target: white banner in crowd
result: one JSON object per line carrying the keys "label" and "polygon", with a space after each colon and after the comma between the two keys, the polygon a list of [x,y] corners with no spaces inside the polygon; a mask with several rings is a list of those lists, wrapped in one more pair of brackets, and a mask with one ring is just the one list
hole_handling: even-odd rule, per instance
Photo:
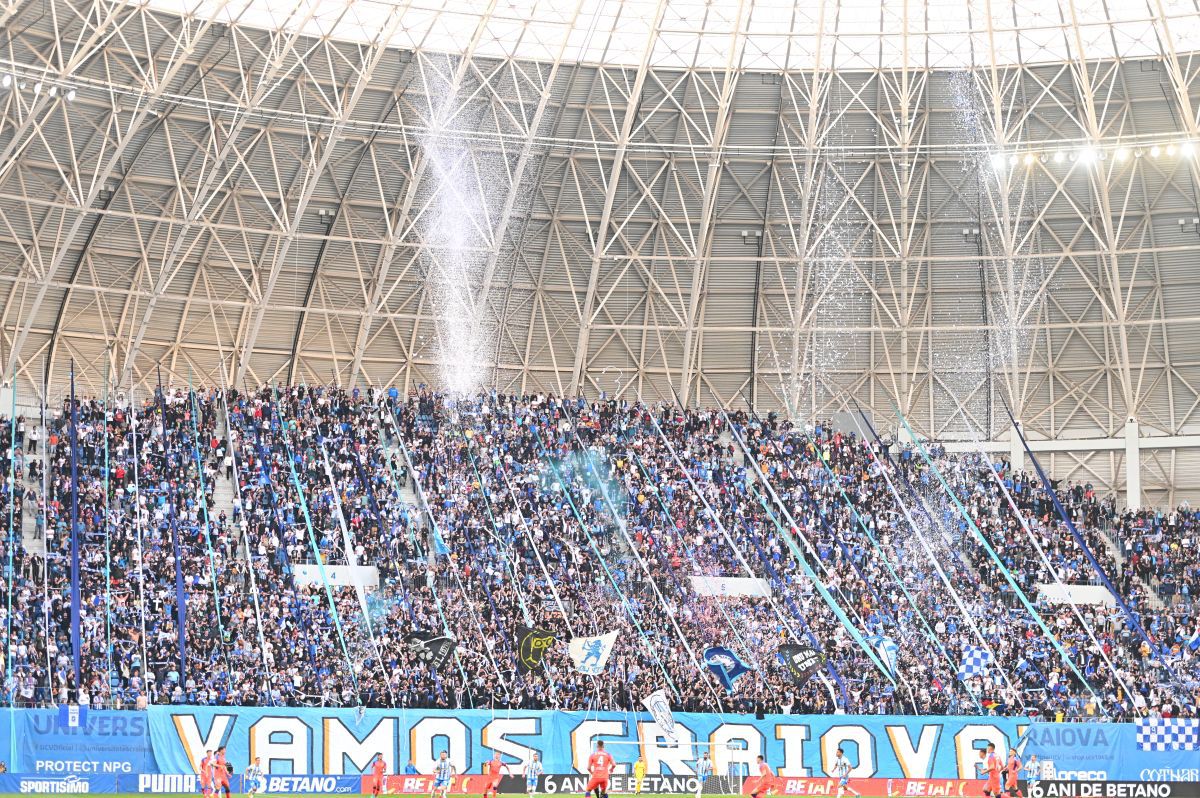
{"label": "white banner in crowd", "polygon": [[602,672],[610,656],[617,637],[616,631],[594,637],[578,637],[572,638],[569,644],[569,653],[578,671],[588,675],[597,675]]}
{"label": "white banner in crowd", "polygon": [[772,591],[769,584],[765,579],[746,577],[727,577],[694,575],[690,577],[693,588],[698,595],[705,596],[764,597],[770,596]]}
{"label": "white banner in crowd", "polygon": [[644,697],[642,702],[647,708],[665,737],[674,742],[677,738],[675,720],[670,705],[670,701],[664,689],[660,689]]}
{"label": "white banner in crowd", "polygon": [[334,587],[360,587],[370,590],[376,590],[379,586],[379,574],[377,566],[324,565],[324,581],[320,567],[314,564],[298,564],[294,566],[294,580],[300,584],[321,585],[325,582]]}
{"label": "white banner in crowd", "polygon": [[1039,583],[1037,586],[1040,596],[1053,603],[1066,604],[1074,604],[1101,605],[1109,607],[1115,606],[1115,600],[1112,594],[1105,587],[1098,585],[1076,585]]}

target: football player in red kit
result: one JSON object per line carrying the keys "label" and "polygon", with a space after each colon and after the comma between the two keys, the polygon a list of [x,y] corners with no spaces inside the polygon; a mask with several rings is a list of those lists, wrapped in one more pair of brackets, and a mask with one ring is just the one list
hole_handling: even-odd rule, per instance
{"label": "football player in red kit", "polygon": [[759,796],[769,794],[775,787],[775,777],[762,755],[757,756],[759,771],[759,776],[757,781],[751,791],[752,798],[759,798]]}
{"label": "football player in red kit", "polygon": [[615,766],[615,762],[605,749],[603,741],[598,741],[597,750],[590,755],[588,762],[588,772],[590,777],[585,790],[585,798],[590,798],[594,790],[596,798],[608,798],[608,791],[609,778]]}
{"label": "football player in red kit", "polygon": [[214,777],[213,790],[214,795],[219,796],[223,790],[225,798],[232,798],[230,783],[230,768],[226,760],[225,747],[218,747],[215,762],[213,779]]}
{"label": "football player in red kit", "polygon": [[1021,798],[1021,794],[1019,788],[1019,775],[1023,766],[1021,761],[1015,748],[1010,748],[1009,755],[1005,770],[1006,777],[1005,782],[1005,790],[1011,796],[1015,798]]}
{"label": "football player in red kit", "polygon": [[371,796],[378,796],[383,790],[386,772],[386,765],[382,753],[377,753],[371,764]]}
{"label": "football player in red kit", "polygon": [[483,774],[490,777],[482,793],[482,798],[488,798],[489,794],[497,798],[499,794],[498,788],[501,782],[501,773],[508,770],[507,765],[501,761],[500,752],[495,752],[493,759],[484,763],[482,769]]}
{"label": "football player in red kit", "polygon": [[993,743],[988,743],[984,760],[984,766],[987,777],[987,785],[984,790],[984,794],[993,798],[998,798],[1001,792],[1001,757],[997,754]]}
{"label": "football player in red kit", "polygon": [[201,759],[199,767],[199,778],[201,789],[202,796],[211,796],[213,792],[213,785],[212,781],[213,771],[213,755],[212,751],[206,751],[205,756]]}

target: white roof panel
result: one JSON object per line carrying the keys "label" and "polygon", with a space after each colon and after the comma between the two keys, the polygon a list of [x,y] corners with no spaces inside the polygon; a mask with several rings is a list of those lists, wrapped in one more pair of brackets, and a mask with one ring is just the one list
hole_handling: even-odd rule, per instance
{"label": "white roof panel", "polygon": [[[253,28],[288,31],[352,42],[374,42],[383,30],[394,30],[389,43],[397,48],[458,53],[473,49],[476,56],[553,60],[561,47],[567,62],[637,66],[648,49],[650,63],[659,66],[721,67],[731,52],[746,50],[747,65],[757,69],[807,70],[819,65],[843,69],[912,68],[956,68],[1052,62],[1070,59],[1133,58],[1158,55],[1160,36],[1175,42],[1177,51],[1200,47],[1200,13],[1192,2],[1169,0],[1149,6],[1142,0],[1111,0],[1105,3],[1016,0],[913,0],[902,5],[878,0],[810,0],[800,4],[778,0],[749,3],[669,0],[660,11],[658,0],[504,0],[493,4],[487,0],[291,0],[292,6],[273,0],[191,0],[190,15]],[[181,10],[180,0],[143,0],[149,7],[176,14]],[[398,27],[389,23],[401,14]]]}

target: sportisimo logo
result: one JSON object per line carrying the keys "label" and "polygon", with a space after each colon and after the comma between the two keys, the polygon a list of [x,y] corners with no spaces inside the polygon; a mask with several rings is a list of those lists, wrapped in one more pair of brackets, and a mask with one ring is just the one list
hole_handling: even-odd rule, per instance
{"label": "sportisimo logo", "polygon": [[65,793],[87,793],[91,790],[89,782],[76,776],[69,776],[59,779],[22,779],[19,786],[20,793],[56,794]]}

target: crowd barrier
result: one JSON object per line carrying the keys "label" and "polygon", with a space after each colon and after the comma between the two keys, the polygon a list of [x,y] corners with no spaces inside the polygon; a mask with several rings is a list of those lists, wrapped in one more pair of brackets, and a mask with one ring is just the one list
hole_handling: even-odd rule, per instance
{"label": "crowd barrier", "polygon": [[[980,749],[992,742],[1001,753],[1016,746],[1026,760],[1037,755],[1045,782],[1200,783],[1198,721],[1159,721],[1154,724],[1046,723],[1020,718],[986,717],[812,716],[778,715],[753,716],[676,713],[672,741],[648,714],[535,711],[439,711],[155,706],[144,712],[120,711],[0,710],[0,757],[9,772],[4,779],[49,779],[62,786],[44,791],[103,791],[104,784],[136,783],[140,792],[143,779],[171,779],[194,773],[204,751],[223,746],[238,774],[257,755],[275,778],[326,776],[328,789],[307,789],[303,792],[349,792],[377,752],[384,755],[390,773],[401,772],[410,762],[418,772],[428,774],[444,749],[460,774],[479,774],[482,763],[498,751],[509,763],[523,762],[538,752],[547,774],[581,774],[596,739],[604,739],[618,763],[618,773],[627,775],[639,753],[650,777],[692,777],[697,752],[710,749],[717,773],[755,773],[758,754],[799,790],[830,775],[834,754],[840,746],[854,766],[852,778],[893,780],[887,795],[972,795],[971,791],[922,793],[922,782],[975,781]],[[1064,794],[1062,798],[1163,798],[1102,792],[1091,795]],[[268,792],[288,792],[289,781]]]}

